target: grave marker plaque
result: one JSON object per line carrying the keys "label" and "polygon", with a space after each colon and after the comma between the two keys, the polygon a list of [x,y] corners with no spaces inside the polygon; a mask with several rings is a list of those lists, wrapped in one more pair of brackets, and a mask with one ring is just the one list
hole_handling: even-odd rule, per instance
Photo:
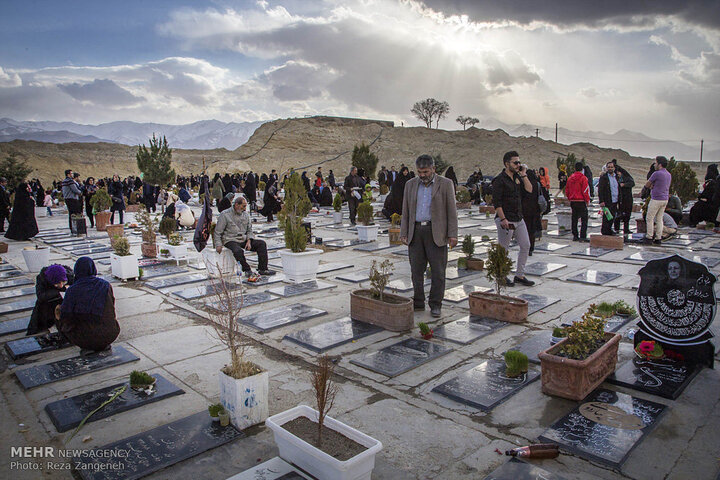
{"label": "grave marker plaque", "polygon": [[4,321],[0,322],[0,336],[26,331],[31,317],[22,317],[16,319]]}
{"label": "grave marker plaque", "polygon": [[18,278],[7,279],[9,280],[0,281],[0,289],[34,284],[35,282],[25,277],[16,277]]}
{"label": "grave marker plaque", "polygon": [[0,299],[6,299],[20,297],[28,295],[34,295],[36,292],[35,287],[25,287],[23,288],[7,290],[0,290]]}
{"label": "grave marker plaque", "polygon": [[268,292],[282,297],[288,297],[313,292],[334,288],[336,287],[336,285],[321,281],[308,281],[306,282],[284,286],[276,287],[269,289]]}
{"label": "grave marker plaque", "polygon": [[448,289],[444,292],[444,296],[443,300],[449,302],[458,304],[467,300],[471,292],[490,292],[493,290],[488,287],[483,287],[471,285],[460,285]]}
{"label": "grave marker plaque", "polygon": [[535,251],[543,251],[552,252],[568,247],[568,245],[551,242],[546,243],[539,243],[535,245]]}
{"label": "grave marker plaque", "polygon": [[607,378],[607,382],[613,384],[648,393],[654,394],[672,400],[676,399],[699,372],[701,368],[697,365],[692,365],[667,359],[655,360],[649,360],[638,358],[633,358],[625,363],[616,370],[614,374]]}
{"label": "grave marker plaque", "polygon": [[596,258],[607,254],[614,251],[613,249],[608,249],[600,247],[589,247],[577,252],[574,252],[570,255],[579,256],[584,256]]}
{"label": "grave marker plaque", "polygon": [[329,263],[319,264],[317,274],[322,274],[335,271],[353,267],[354,266],[350,264],[346,264],[338,262],[331,262]]}
{"label": "grave marker plaque", "polygon": [[567,278],[567,281],[590,284],[597,285],[603,285],[622,276],[621,274],[613,272],[605,272],[594,270],[586,270]]}
{"label": "grave marker plaque", "polygon": [[280,327],[289,325],[321,316],[327,314],[326,311],[308,306],[300,303],[296,303],[237,318],[239,322],[250,326],[262,332],[266,332]]}
{"label": "grave marker plaque", "polygon": [[175,274],[183,273],[187,273],[189,271],[184,267],[173,265],[165,265],[161,266],[144,268],[143,279],[149,279],[164,276]]}
{"label": "grave marker plaque", "polygon": [[377,326],[354,320],[349,317],[342,318],[301,330],[285,335],[284,339],[294,342],[310,350],[321,353],[325,351],[384,330]]}
{"label": "grave marker plaque", "polygon": [[525,300],[528,302],[528,316],[541,310],[560,301],[560,298],[546,297],[546,296],[523,293],[524,294],[517,295],[517,297]]}
{"label": "grave marker plaque", "polygon": [[[258,292],[243,294],[241,298],[239,293],[233,295],[233,300],[237,308],[246,308],[255,305],[271,301],[277,298],[266,292]],[[205,307],[221,312],[226,311],[227,299],[205,302]]]}
{"label": "grave marker plaque", "polygon": [[32,299],[20,300],[13,302],[8,303],[0,304],[0,315],[9,314],[26,311],[33,309],[36,302],[34,298]]}
{"label": "grave marker plaque", "polygon": [[568,414],[557,421],[540,437],[540,441],[558,443],[561,448],[581,457],[600,462],[619,470],[633,449],[657,424],[667,406],[622,393],[598,388],[588,396],[581,404]]}
{"label": "grave marker plaque", "polygon": [[543,331],[536,333],[531,337],[518,345],[511,348],[508,350],[516,350],[525,354],[530,362],[540,364],[540,360],[537,355],[542,351],[552,346],[551,342],[552,332],[548,330],[543,330]]}
{"label": "grave marker plaque", "polygon": [[127,456],[113,457],[113,461],[121,463],[121,467],[112,470],[99,468],[99,464],[107,462],[107,458],[99,454],[73,459],[73,464],[83,480],[136,480],[162,469],[234,440],[246,436],[233,426],[222,427],[218,422],[212,422],[206,410],[101,447],[96,452],[109,451],[119,451],[128,452]]}
{"label": "grave marker plaque", "polygon": [[469,344],[493,332],[498,329],[508,325],[508,323],[492,319],[472,315],[466,316],[433,329],[433,335],[438,338],[464,345]]}
{"label": "grave marker plaque", "polygon": [[539,262],[535,262],[525,266],[524,273],[529,275],[540,276],[565,268],[568,265],[556,263]]}
{"label": "grave marker plaque", "polygon": [[354,364],[389,377],[397,376],[452,351],[449,347],[418,339],[410,338],[377,351],[362,355],[350,361]]}
{"label": "grave marker plaque", "polygon": [[[190,283],[199,282],[207,280],[208,278],[206,274],[194,273],[168,278],[159,278],[145,282],[145,286],[156,290],[162,288],[184,285]],[[144,274],[142,278],[145,278]]]}
{"label": "grave marker plaque", "polygon": [[21,358],[45,352],[69,347],[71,345],[56,332],[40,335],[26,337],[5,343],[5,348],[13,359]]}

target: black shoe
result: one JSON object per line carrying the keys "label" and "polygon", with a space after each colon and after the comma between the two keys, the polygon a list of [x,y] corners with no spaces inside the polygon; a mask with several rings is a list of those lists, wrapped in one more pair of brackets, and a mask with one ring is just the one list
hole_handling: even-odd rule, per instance
{"label": "black shoe", "polygon": [[576,236],[574,236],[573,239],[573,241],[579,242],[580,240],[580,238]]}
{"label": "black shoe", "polygon": [[645,244],[652,244],[652,239],[648,237],[644,237],[642,243]]}
{"label": "black shoe", "polygon": [[435,307],[431,307],[431,316],[437,318],[441,316],[441,307],[439,306],[433,306]]}
{"label": "black shoe", "polygon": [[414,305],[414,311],[424,311],[425,309],[424,305]]}
{"label": "black shoe", "polygon": [[578,241],[582,243],[586,243],[589,242],[589,239],[585,238],[580,238]]}
{"label": "black shoe", "polygon": [[514,282],[517,283],[521,284],[525,286],[532,286],[536,283],[534,281],[528,280],[526,277],[520,278],[516,276],[514,278]]}
{"label": "black shoe", "polygon": [[661,240],[657,239],[656,239],[651,242],[655,245],[661,245]]}
{"label": "black shoe", "polygon": [[275,271],[265,270],[259,270],[258,273],[263,276],[272,276],[276,274],[276,272]]}
{"label": "black shoe", "polygon": [[528,255],[531,256],[533,255],[533,251],[531,251],[533,250],[529,251]]}
{"label": "black shoe", "polygon": [[506,277],[506,286],[510,287],[514,286],[514,282],[510,280],[510,279]]}

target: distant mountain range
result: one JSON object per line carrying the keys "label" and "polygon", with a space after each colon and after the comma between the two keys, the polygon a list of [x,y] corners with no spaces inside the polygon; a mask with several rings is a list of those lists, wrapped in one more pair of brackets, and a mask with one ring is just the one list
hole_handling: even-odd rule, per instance
{"label": "distant mountain range", "polygon": [[[104,142],[131,145],[146,144],[153,133],[158,136],[166,136],[172,148],[205,150],[220,148],[234,150],[245,144],[258,127],[266,122],[222,122],[215,120],[207,120],[184,125],[174,125],[120,121],[95,125],[84,125],[71,122],[31,121],[17,121],[4,117],[0,121],[0,142],[7,142],[18,139],[54,143],[68,143],[72,142],[87,143]],[[627,130],[620,130],[612,134],[594,131],[575,131],[560,127],[558,131],[558,142],[562,144],[591,143],[602,147],[622,149],[635,156],[654,158],[658,155],[673,156],[678,160],[699,161],[699,145],[693,146],[678,142],[652,138],[640,133]],[[493,118],[482,120],[478,127],[490,130],[501,129],[512,136],[535,137],[537,128],[539,137],[548,140],[554,140],[554,127],[526,124],[514,125],[505,123]],[[720,161],[720,150],[709,151],[706,147],[703,157],[704,161]]]}

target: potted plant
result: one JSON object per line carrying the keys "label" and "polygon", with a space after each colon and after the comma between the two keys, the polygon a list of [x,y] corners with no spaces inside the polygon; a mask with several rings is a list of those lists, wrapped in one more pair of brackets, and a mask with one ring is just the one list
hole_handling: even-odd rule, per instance
{"label": "potted plant", "polygon": [[528,356],[521,352],[514,350],[510,350],[504,353],[504,358],[506,366],[506,376],[510,378],[516,378],[528,372]]}
{"label": "potted plant", "polygon": [[320,255],[324,252],[319,249],[307,248],[308,239],[307,230],[303,224],[304,217],[309,213],[311,205],[299,175],[294,171],[285,183],[285,197],[282,209],[278,216],[280,228],[284,231],[284,236],[286,248],[279,250],[284,274],[289,281],[299,283],[316,279]]}
{"label": "potted plant", "polygon": [[705,224],[705,230],[712,230],[715,228],[715,224],[714,222],[706,221]]}
{"label": "potted plant", "polygon": [[379,187],[380,199],[379,197],[380,202],[385,202],[386,199],[389,193],[389,187],[384,184]]}
{"label": "potted plant", "polygon": [[156,235],[158,223],[145,208],[136,215],[138,221],[141,226],[142,238],[141,250],[144,257],[151,258],[155,258],[157,255]]}
{"label": "potted plant", "polygon": [[378,225],[373,224],[373,206],[367,198],[357,206],[357,218],[361,225],[357,225],[358,236],[359,240],[370,242],[377,240],[378,229]]}
{"label": "potted plant", "polygon": [[637,312],[634,307],[633,307],[621,299],[613,304],[615,312],[615,315],[626,317],[633,317],[637,315]]}
{"label": "potted plant", "polygon": [[99,188],[91,198],[90,201],[92,207],[95,213],[95,223],[97,231],[105,231],[110,219],[111,215],[109,210],[112,204],[112,200],[106,188]]}
{"label": "potted plant", "polygon": [[414,324],[414,315],[412,299],[392,294],[384,293],[393,265],[389,260],[384,260],[381,264],[374,260],[370,269],[370,289],[362,289],[351,292],[350,314],[353,319],[367,323],[374,324],[391,331],[405,331],[411,329]]}
{"label": "potted plant", "polygon": [[49,254],[50,252],[49,247],[43,247],[37,245],[29,247],[24,247],[23,252],[23,257],[29,272],[35,273],[36,272],[40,272],[42,268],[49,265]]}
{"label": "potted plant", "polygon": [[117,236],[124,236],[124,224],[108,224],[105,229],[108,235],[111,240]]}
{"label": "potted plant", "polygon": [[572,213],[568,211],[557,211],[556,213],[558,224],[558,230],[563,231],[567,231],[571,230],[572,218]]}
{"label": "potted plant", "polygon": [[160,251],[160,255],[164,257],[169,257],[171,251],[165,248],[161,248]]}
{"label": "potted plant", "polygon": [[112,275],[124,281],[131,278],[139,278],[138,256],[130,253],[130,245],[128,239],[123,236],[115,236],[111,244],[114,251],[110,256]]}
{"label": "potted plant", "polygon": [[172,232],[168,237],[167,244],[162,244],[162,248],[168,251],[169,255],[173,258],[177,260],[184,258],[187,254],[187,247],[183,241],[183,237],[177,232]]}
{"label": "potted plant", "polygon": [[604,381],[615,370],[620,334],[604,333],[605,318],[595,315],[590,308],[582,319],[565,328],[567,337],[555,345],[540,353],[542,388],[543,393],[578,401],[584,398]]}
{"label": "potted plant", "polygon": [[388,230],[389,240],[389,244],[394,245],[399,245],[403,242],[400,241],[400,227],[402,216],[396,213],[392,213],[390,221],[391,221],[391,225]]}
{"label": "potted plant", "polygon": [[71,215],[71,234],[77,236],[86,235],[87,231],[86,220],[83,214],[75,213]]}
{"label": "potted plant", "polygon": [[457,209],[461,209],[470,208],[471,204],[471,195],[469,191],[464,186],[458,186],[456,193],[456,205]]}
{"label": "potted plant", "polygon": [[160,221],[158,231],[161,235],[165,236],[168,242],[170,235],[178,230],[177,222],[174,218],[166,217]]}
{"label": "potted plant", "polygon": [[[310,381],[315,393],[317,410],[305,405],[301,405],[268,418],[265,424],[272,430],[281,458],[299,467],[319,480],[341,480],[370,479],[375,462],[375,456],[382,448],[381,442],[327,415],[333,405],[338,390],[336,385],[332,380],[334,365],[327,355],[320,357],[311,375]],[[346,450],[333,456],[326,453],[328,442],[323,443],[323,436],[329,435],[328,430],[332,430],[334,434],[344,436],[342,444],[347,445]]]}
{"label": "potted plant", "polygon": [[146,390],[152,387],[156,383],[156,378],[143,371],[134,370],[130,373],[129,382],[132,389],[138,391],[142,390]]}
{"label": "potted plant", "polygon": [[484,261],[481,259],[472,258],[475,250],[475,243],[471,235],[470,234],[463,236],[462,251],[466,256],[458,259],[458,269],[463,267],[469,270],[482,270],[484,266]]}
{"label": "potted plant", "polygon": [[566,336],[566,332],[564,328],[562,327],[554,327],[551,336],[551,345],[554,345],[558,343],[563,340]]}
{"label": "potted plant", "polygon": [[526,321],[528,313],[528,303],[523,299],[501,295],[501,291],[506,287],[506,279],[512,269],[512,261],[509,257],[507,250],[497,243],[493,243],[488,253],[488,258],[485,263],[486,275],[489,280],[495,284],[496,293],[471,292],[469,296],[470,313],[475,315],[512,323],[520,323]]}
{"label": "potted plant", "polygon": [[426,340],[433,338],[433,331],[426,323],[422,322],[421,321],[418,325],[420,332],[421,337]]}
{"label": "potted plant", "polygon": [[343,202],[342,197],[340,193],[336,193],[333,200],[333,223],[337,224],[342,222],[343,215],[342,214],[342,206]]}
{"label": "potted plant", "polygon": [[479,213],[485,213],[488,218],[491,214],[495,214],[495,209],[492,203],[492,196],[488,194],[483,196],[483,202],[484,204],[479,206]]}
{"label": "potted plant", "polygon": [[219,416],[222,411],[226,411],[221,403],[216,403],[218,404],[213,404],[208,407],[209,414],[213,422],[215,422],[219,421]]}

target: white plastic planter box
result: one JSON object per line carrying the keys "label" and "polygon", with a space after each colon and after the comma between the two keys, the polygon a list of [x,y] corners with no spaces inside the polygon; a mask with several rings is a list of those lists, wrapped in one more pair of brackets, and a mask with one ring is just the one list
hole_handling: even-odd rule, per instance
{"label": "white plastic planter box", "polygon": [[111,270],[113,276],[122,280],[126,280],[132,278],[138,278],[139,276],[138,257],[133,254],[125,256],[120,256],[114,253],[110,254]]}
{"label": "white plastic planter box", "polygon": [[569,231],[571,230],[572,216],[571,212],[557,212],[556,214],[558,222],[558,230],[560,227],[564,227],[564,230]]}
{"label": "white plastic planter box", "polygon": [[207,269],[208,275],[212,278],[217,278],[224,276],[234,275],[236,273],[238,265],[231,250],[223,248],[222,253],[218,254],[215,249],[208,246],[202,251],[203,261]]}
{"label": "white plastic planter box", "polygon": [[265,421],[269,414],[268,398],[269,394],[269,377],[268,372],[263,372],[253,376],[240,379],[235,379],[219,371],[220,400],[225,409],[229,412],[232,424],[237,428],[242,430]]}
{"label": "white plastic planter box", "polygon": [[329,416],[325,417],[324,426],[336,431],[368,448],[349,460],[341,461],[327,454],[285,430],[282,425],[300,416],[304,416],[316,422],[318,417],[317,411],[305,405],[301,405],[268,418],[265,423],[274,432],[274,438],[279,450],[279,454],[282,459],[299,467],[320,480],[370,480],[375,461],[375,456],[382,448],[381,442]]}
{"label": "white plastic planter box", "polygon": [[302,252],[295,253],[288,249],[283,249],[279,250],[284,274],[288,281],[298,283],[314,280],[316,278],[320,256],[323,252],[322,250],[309,248]]}
{"label": "white plastic planter box", "polygon": [[369,242],[376,241],[378,234],[378,225],[371,225],[367,226],[361,225],[357,225],[358,236],[359,240]]}
{"label": "white plastic planter box", "polygon": [[336,224],[342,223],[343,218],[343,214],[341,210],[340,212],[333,212],[333,223]]}
{"label": "white plastic planter box", "polygon": [[25,262],[29,272],[39,272],[44,267],[49,265],[49,255],[50,251],[48,247],[43,247],[37,248],[29,247],[22,250]]}
{"label": "white plastic planter box", "polygon": [[171,257],[176,260],[184,259],[187,257],[188,251],[187,245],[184,242],[180,245],[175,246],[168,244],[161,244],[160,247],[161,250],[164,249],[168,250]]}

